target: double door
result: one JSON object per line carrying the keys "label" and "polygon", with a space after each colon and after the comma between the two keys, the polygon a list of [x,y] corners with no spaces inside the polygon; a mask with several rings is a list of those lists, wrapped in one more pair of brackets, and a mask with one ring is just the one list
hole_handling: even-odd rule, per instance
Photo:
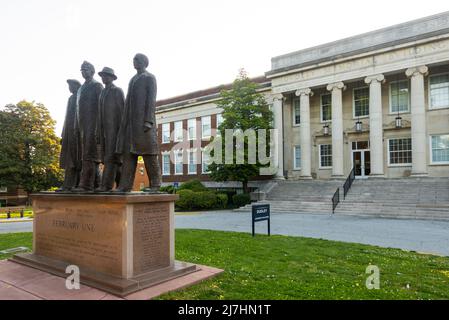
{"label": "double door", "polygon": [[370,154],[369,145],[367,141],[352,142],[352,165],[354,168],[355,174],[355,178],[360,179],[367,178],[370,174]]}

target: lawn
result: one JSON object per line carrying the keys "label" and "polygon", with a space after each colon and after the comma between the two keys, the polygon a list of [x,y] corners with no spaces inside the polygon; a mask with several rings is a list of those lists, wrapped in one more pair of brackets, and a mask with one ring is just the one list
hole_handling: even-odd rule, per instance
{"label": "lawn", "polygon": [[[225,269],[224,274],[184,290],[164,295],[159,299],[449,299],[449,258],[425,255],[394,249],[388,249],[365,245],[296,237],[258,235],[254,238],[244,233],[192,230],[176,230],[176,259]],[[31,246],[31,233],[0,235],[0,250],[7,248],[21,246]],[[368,290],[365,285],[368,276],[365,272],[368,265],[377,265],[380,269],[380,290]],[[7,257],[1,255],[0,260]]]}

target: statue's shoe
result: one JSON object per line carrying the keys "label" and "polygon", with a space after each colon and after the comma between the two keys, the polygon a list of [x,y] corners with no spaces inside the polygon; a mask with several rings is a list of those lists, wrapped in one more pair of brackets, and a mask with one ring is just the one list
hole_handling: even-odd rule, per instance
{"label": "statue's shoe", "polygon": [[112,192],[112,189],[108,189],[104,187],[98,187],[100,188],[96,188],[95,191],[95,192],[102,193],[107,193]]}
{"label": "statue's shoe", "polygon": [[89,189],[81,187],[76,187],[78,188],[74,188],[70,191],[72,192],[77,193],[91,193],[95,192],[91,189]]}
{"label": "statue's shoe", "polygon": [[120,193],[126,193],[131,192],[131,189],[118,188],[114,190],[111,192]]}

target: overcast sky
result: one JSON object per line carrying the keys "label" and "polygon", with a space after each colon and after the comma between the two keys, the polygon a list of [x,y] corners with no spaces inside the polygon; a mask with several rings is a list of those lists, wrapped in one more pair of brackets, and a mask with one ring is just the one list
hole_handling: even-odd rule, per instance
{"label": "overcast sky", "polygon": [[163,1],[137,0],[15,0],[0,2],[0,107],[23,99],[40,102],[46,105],[57,122],[57,135],[61,132],[67,101],[69,94],[65,79],[74,78],[82,80],[79,70],[84,59],[94,64],[98,73],[104,66],[112,67],[118,76],[116,84],[126,90],[129,79],[135,73],[131,60],[136,52],[146,53],[150,60],[149,71],[156,75],[158,82],[158,100],[233,81],[240,68],[245,68],[250,76],[259,76],[270,70],[270,57],[282,54],[449,10],[449,2],[445,0],[408,1],[376,0],[365,1],[357,0],[318,1],[280,0],[235,0],[217,1],[213,0]]}

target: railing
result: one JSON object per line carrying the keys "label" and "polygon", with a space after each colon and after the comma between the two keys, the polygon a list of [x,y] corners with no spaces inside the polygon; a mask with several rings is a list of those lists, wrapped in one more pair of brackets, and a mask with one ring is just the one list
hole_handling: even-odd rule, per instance
{"label": "railing", "polygon": [[349,190],[350,189],[355,178],[355,172],[354,167],[353,167],[343,186],[344,192],[344,200]]}
{"label": "railing", "polygon": [[332,198],[332,214],[334,213],[335,209],[337,206],[340,200],[339,199],[339,189],[338,187]]}

